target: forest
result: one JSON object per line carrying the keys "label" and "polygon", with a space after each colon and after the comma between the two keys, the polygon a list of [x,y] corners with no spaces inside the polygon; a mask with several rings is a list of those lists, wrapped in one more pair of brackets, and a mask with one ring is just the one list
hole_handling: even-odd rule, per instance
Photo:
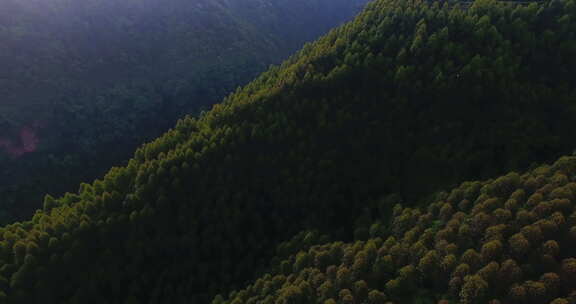
{"label": "forest", "polygon": [[168,5],[159,0],[122,1],[118,0],[51,0],[45,1],[23,0],[3,0],[0,4],[0,161],[0,225],[26,219],[39,207],[44,194],[60,195],[68,191],[77,191],[79,183],[101,178],[111,166],[125,164],[138,146],[157,137],[170,128],[185,114],[196,114],[206,110],[239,86],[244,85],[271,64],[277,64],[303,45],[350,18],[361,9],[366,0],[265,0],[228,1],[216,0],[171,0]]}
{"label": "forest", "polygon": [[[183,115],[168,131],[137,148],[127,162],[110,168],[103,177],[78,184],[78,190],[59,195],[45,194],[42,206],[25,219],[0,227],[0,303],[15,304],[44,303],[91,303],[332,304],[405,304],[575,304],[576,298],[576,158],[574,154],[576,106],[576,4],[575,0],[525,2],[482,0],[470,1],[372,0],[352,20],[333,29],[208,108]],[[42,144],[31,127],[20,129],[20,146],[5,138],[0,145],[6,151],[31,150]]]}

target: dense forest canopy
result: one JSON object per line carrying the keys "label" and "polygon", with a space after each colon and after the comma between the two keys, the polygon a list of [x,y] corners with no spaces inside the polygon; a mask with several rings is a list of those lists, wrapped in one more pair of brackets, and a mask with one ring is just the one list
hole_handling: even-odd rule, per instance
{"label": "dense forest canopy", "polygon": [[576,132],[572,127],[576,112],[576,1],[564,0],[524,4],[483,0],[468,3],[409,0],[374,0],[352,21],[336,28],[199,115],[187,115],[163,135],[139,148],[125,166],[112,167],[102,179],[80,184],[79,191],[58,197],[46,195],[42,207],[30,219],[0,227],[0,303],[151,303],[296,303],[567,304],[576,303],[576,212],[576,157],[561,157],[573,151]]}
{"label": "dense forest canopy", "polygon": [[238,86],[246,83],[272,63],[278,63],[306,42],[314,39],[356,14],[367,0],[264,0],[225,1],[221,0],[147,0],[131,1],[109,0],[55,0],[45,1],[23,0],[7,0],[0,3],[0,223],[26,218],[34,210],[45,193],[60,194],[66,191],[76,191],[78,183],[100,177],[109,167],[127,160],[137,146],[162,134],[185,114],[198,113],[221,99]]}
{"label": "dense forest canopy", "polygon": [[424,208],[408,208],[399,204],[393,207],[392,216],[384,209],[374,222],[363,223],[369,230],[369,235],[353,242],[329,242],[313,232],[304,232],[282,246],[286,248],[298,248],[297,252],[276,263],[272,270],[242,290],[231,292],[226,298],[221,295],[214,298],[213,304],[274,303],[368,303],[373,304],[396,303],[445,304],[455,303],[470,304],[498,304],[507,303],[530,304],[567,304],[576,302],[576,251],[573,245],[576,240],[576,157],[565,157],[550,165],[544,165],[522,175],[515,172],[487,181],[466,182],[448,192],[441,192],[434,201]]}
{"label": "dense forest canopy", "polygon": [[3,68],[0,76],[3,100],[2,109],[4,114],[13,108],[18,112],[8,114],[23,116],[31,115],[36,120],[41,113],[22,113],[21,108],[44,110],[42,105],[59,101],[54,98],[76,91],[91,90],[95,92],[115,85],[159,80],[170,81],[188,81],[214,69],[226,70],[231,64],[250,68],[246,61],[259,65],[281,58],[276,53],[287,55],[299,47],[302,42],[312,39],[353,14],[362,1],[353,0],[332,2],[314,1],[255,0],[241,1],[204,0],[190,1],[175,0],[167,1],[148,0],[132,1],[107,0],[103,1],[69,1],[65,0],[35,1],[30,0],[18,1],[6,0],[0,6],[0,38],[3,44],[0,62]]}

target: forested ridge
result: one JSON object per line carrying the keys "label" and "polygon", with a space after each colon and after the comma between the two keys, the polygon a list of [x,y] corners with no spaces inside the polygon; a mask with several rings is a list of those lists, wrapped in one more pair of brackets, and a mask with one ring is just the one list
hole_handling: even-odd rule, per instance
{"label": "forested ridge", "polygon": [[[442,300],[476,304],[495,299],[505,303],[566,303],[574,289],[572,251],[574,158],[562,159],[554,165],[485,182],[468,182],[448,194],[435,192],[463,181],[490,178],[515,170],[525,170],[532,164],[552,161],[573,149],[575,44],[575,2],[566,0],[526,5],[481,0],[464,9],[453,3],[376,0],[353,21],[335,29],[276,68],[272,68],[200,116],[187,116],[163,136],[139,148],[126,166],[112,168],[105,177],[57,199],[47,195],[42,208],[28,221],[5,226],[0,233],[0,296],[6,303],[141,303],[240,302],[317,303],[345,302],[404,303],[414,296],[431,301]],[[521,268],[520,274],[497,286],[499,270],[506,274]],[[441,258],[451,263],[446,269],[426,268]],[[375,248],[380,261],[374,269]],[[224,297],[230,290],[244,290]]]}
{"label": "forested ridge", "polygon": [[159,136],[171,127],[185,114],[196,114],[222,99],[237,87],[248,82],[273,63],[279,63],[308,41],[312,40],[355,15],[367,0],[296,0],[249,0],[243,1],[199,0],[194,1],[172,0],[168,2],[156,0],[123,1],[115,0],[55,0],[45,1],[23,0],[5,0],[0,3],[0,133],[0,224],[26,218],[36,209],[45,193],[60,195],[66,191],[75,191],[80,182],[102,177],[108,168],[126,162],[138,146]]}
{"label": "forested ridge", "polygon": [[435,200],[424,208],[407,208],[399,204],[394,205],[391,218],[388,205],[375,221],[367,226],[370,230],[368,237],[352,242],[325,242],[312,232],[304,234],[284,246],[304,249],[280,262],[268,273],[244,289],[230,293],[230,297],[217,296],[212,304],[236,303],[347,303],[420,303],[424,304],[479,303],[567,304],[576,302],[576,251],[573,245],[576,240],[576,211],[574,201],[576,193],[576,157],[563,157],[552,165],[544,165],[522,175],[514,172],[488,181],[466,182],[448,192],[440,192]]}

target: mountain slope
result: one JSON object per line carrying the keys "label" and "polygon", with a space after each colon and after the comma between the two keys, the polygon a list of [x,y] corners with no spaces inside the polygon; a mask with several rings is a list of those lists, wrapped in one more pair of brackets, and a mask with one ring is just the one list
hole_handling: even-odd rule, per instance
{"label": "mountain slope", "polygon": [[[486,176],[549,159],[572,149],[574,78],[568,77],[575,69],[574,6],[571,0],[526,6],[480,1],[468,9],[417,2],[379,0],[373,3],[352,22],[329,33],[280,66],[275,67],[198,118],[186,117],[165,135],[139,149],[126,167],[113,168],[103,180],[81,185],[79,194],[69,194],[57,200],[49,196],[31,221],[3,227],[0,249],[2,291],[10,303],[61,303],[142,302],[155,303],[208,302],[215,294],[238,288],[264,271],[278,244],[305,229],[316,229],[342,241],[369,234],[366,228],[353,229],[355,222],[371,222],[372,210],[390,211],[392,199],[381,203],[379,198],[396,191],[414,202],[430,192],[461,179]],[[561,69],[551,67],[554,62],[562,63]]]}
{"label": "mountain slope", "polygon": [[[0,67],[0,224],[26,218],[36,209],[44,193],[58,194],[76,190],[79,183],[101,177],[111,166],[120,164],[127,160],[138,146],[162,134],[186,114],[196,113],[220,100],[237,87],[248,82],[273,63],[278,63],[303,45],[352,17],[367,0],[324,0],[314,1],[254,0],[240,1],[200,0],[194,1],[172,0],[168,3],[157,0],[124,1],[114,0],[99,0],[7,1],[0,2]],[[33,133],[34,145],[27,144],[21,134],[25,129]]]}
{"label": "mountain slope", "polygon": [[[449,192],[444,192],[426,208],[404,208],[400,205],[395,205],[393,218],[372,223],[370,237],[366,240],[349,243],[337,242],[308,247],[278,264],[277,268],[244,289],[235,292],[226,300],[221,296],[216,297],[212,304],[235,303],[420,303],[441,304],[458,303],[466,304],[479,303],[567,304],[576,302],[576,249],[573,245],[576,240],[576,157],[564,157],[552,165],[541,166],[525,174],[512,173],[484,182],[466,182]],[[292,241],[291,246],[306,247],[306,243],[301,239]]]}
{"label": "mountain slope", "polygon": [[[201,81],[204,74],[227,71],[236,67],[251,69],[280,60],[299,48],[302,43],[315,38],[346,19],[365,2],[356,0],[320,1],[249,0],[242,3],[235,1],[211,0],[188,1],[176,0],[167,3],[151,0],[132,2],[114,0],[98,1],[76,1],[56,0],[49,2],[29,0],[23,1],[6,0],[0,5],[0,38],[3,42],[0,64],[4,67],[1,73],[3,95],[2,112],[12,114],[13,119],[41,119],[45,105],[57,102],[64,97],[69,98],[86,90],[98,94],[103,89],[115,86],[164,81],[172,83]],[[38,113],[23,113],[23,108],[32,111],[35,106]],[[18,113],[9,113],[11,107],[15,107]],[[233,75],[228,79],[221,79],[223,83],[233,79]]]}

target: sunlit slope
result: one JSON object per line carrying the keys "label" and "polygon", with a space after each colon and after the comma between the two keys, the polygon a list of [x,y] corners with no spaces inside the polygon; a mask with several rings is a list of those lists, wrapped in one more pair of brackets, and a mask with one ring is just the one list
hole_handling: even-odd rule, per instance
{"label": "sunlit slope", "polygon": [[262,272],[275,252],[275,246],[303,229],[314,228],[344,240],[369,233],[366,229],[353,229],[357,217],[379,207],[384,213],[392,207],[378,202],[379,198],[394,191],[412,199],[464,178],[483,177],[555,157],[573,147],[573,99],[575,58],[573,3],[565,1],[519,7],[489,2],[479,3],[466,10],[450,5],[443,7],[408,1],[376,1],[353,21],[308,46],[280,67],[275,67],[198,119],[187,117],[162,137],[138,150],[126,167],[112,169],[102,181],[82,185],[78,194],[70,194],[58,200],[48,197],[43,208],[32,220],[3,228],[0,252],[2,282],[0,286],[10,303],[100,303],[104,302],[153,303],[207,302],[215,295],[239,287]]}
{"label": "sunlit slope", "polygon": [[[422,303],[439,304],[460,303],[465,304],[478,303],[567,304],[576,301],[576,186],[576,157],[565,157],[550,166],[544,165],[524,174],[512,173],[487,181],[466,182],[449,192],[443,192],[426,208],[408,208],[396,205],[391,219],[384,219],[384,214],[371,225],[370,236],[364,241],[327,243],[306,249],[281,262],[278,267],[241,291],[234,292],[228,298],[217,297],[212,304],[240,303]],[[291,246],[306,245],[301,239],[292,242]]]}

